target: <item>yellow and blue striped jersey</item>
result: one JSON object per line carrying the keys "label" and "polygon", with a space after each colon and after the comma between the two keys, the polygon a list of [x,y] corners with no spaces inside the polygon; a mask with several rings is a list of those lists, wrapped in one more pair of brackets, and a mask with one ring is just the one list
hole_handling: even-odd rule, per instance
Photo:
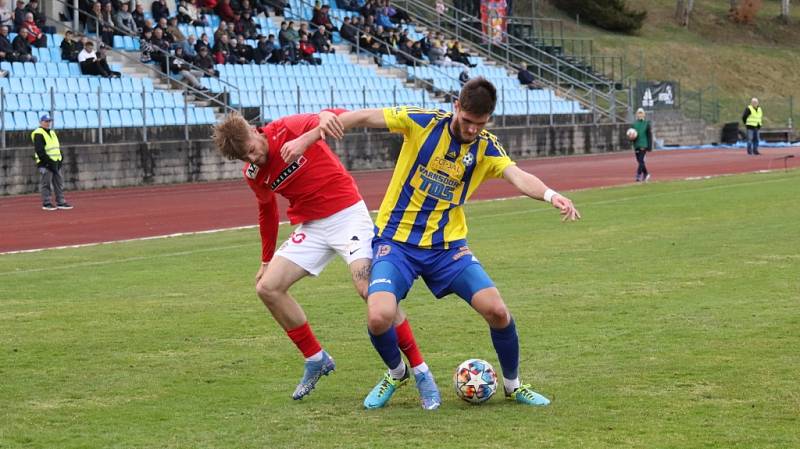
{"label": "yellow and blue striped jersey", "polygon": [[381,205],[376,221],[377,236],[426,248],[447,248],[465,243],[467,227],[462,205],[485,179],[502,177],[503,171],[513,163],[494,135],[484,130],[474,142],[460,145],[453,137],[450,126],[454,114],[441,111],[402,106],[382,109],[389,131],[404,134],[404,141],[386,194]]}

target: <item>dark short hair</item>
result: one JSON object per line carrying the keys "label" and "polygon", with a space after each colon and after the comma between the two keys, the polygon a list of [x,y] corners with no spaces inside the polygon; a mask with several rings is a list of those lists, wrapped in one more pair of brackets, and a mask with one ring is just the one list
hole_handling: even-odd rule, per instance
{"label": "dark short hair", "polygon": [[492,83],[483,77],[477,77],[468,81],[462,88],[458,99],[461,109],[470,113],[479,115],[492,114],[495,108],[497,100],[497,93],[496,89]]}

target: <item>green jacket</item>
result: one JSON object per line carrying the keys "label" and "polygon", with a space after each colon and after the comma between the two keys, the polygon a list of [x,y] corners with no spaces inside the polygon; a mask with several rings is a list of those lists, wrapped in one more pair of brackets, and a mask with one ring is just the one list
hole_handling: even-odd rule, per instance
{"label": "green jacket", "polygon": [[634,149],[640,149],[653,150],[653,140],[650,122],[646,120],[637,120],[631,125],[637,132],[637,137],[634,142]]}

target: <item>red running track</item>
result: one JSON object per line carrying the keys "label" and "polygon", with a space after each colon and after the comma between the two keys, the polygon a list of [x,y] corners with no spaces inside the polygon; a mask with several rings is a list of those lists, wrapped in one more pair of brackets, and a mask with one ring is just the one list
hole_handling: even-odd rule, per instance
{"label": "red running track", "polygon": [[[254,197],[243,180],[233,181],[67,192],[67,199],[76,207],[72,211],[42,211],[38,194],[24,195],[0,198],[0,253],[7,252],[103,242],[252,225],[257,224],[257,210]],[[762,156],[747,156],[744,150],[683,150],[657,151],[648,155],[647,164],[655,181],[779,169],[784,167],[784,156],[797,154],[797,158],[787,160],[790,168],[800,166],[800,148],[762,149]],[[535,174],[551,187],[563,191],[632,183],[636,166],[633,153],[626,152],[594,155],[547,158],[519,161],[521,167]],[[378,208],[391,175],[389,170],[353,173],[369,209]],[[520,195],[513,187],[501,180],[491,180],[478,190],[472,199],[489,199]],[[285,211],[286,204],[281,197],[281,210]]]}

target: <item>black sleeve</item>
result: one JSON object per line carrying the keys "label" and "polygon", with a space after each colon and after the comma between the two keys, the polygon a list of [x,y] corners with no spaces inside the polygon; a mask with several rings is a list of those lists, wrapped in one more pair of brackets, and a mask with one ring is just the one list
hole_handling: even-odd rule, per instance
{"label": "black sleeve", "polygon": [[742,118],[742,122],[746,124],[746,121],[750,114],[750,110],[749,107],[746,107],[743,114]]}
{"label": "black sleeve", "polygon": [[43,136],[39,134],[34,136],[34,143],[35,151],[40,161],[40,165],[48,166],[54,163],[45,152],[45,141]]}
{"label": "black sleeve", "polygon": [[648,151],[652,151],[654,147],[654,143],[652,131],[651,124],[649,121],[647,124],[646,131],[646,135],[648,142]]}

